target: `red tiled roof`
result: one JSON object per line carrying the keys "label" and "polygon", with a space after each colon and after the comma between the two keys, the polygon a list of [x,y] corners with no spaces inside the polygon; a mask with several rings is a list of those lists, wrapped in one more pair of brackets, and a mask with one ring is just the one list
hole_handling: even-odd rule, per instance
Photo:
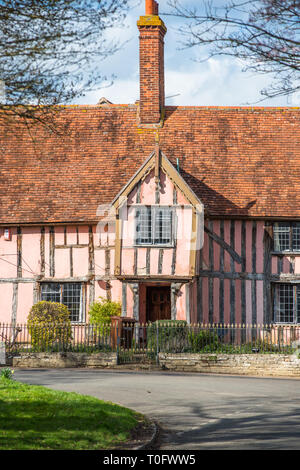
{"label": "red tiled roof", "polygon": [[[98,205],[110,203],[154,149],[154,133],[146,129],[137,129],[136,105],[74,106],[62,108],[55,118],[61,135],[39,125],[32,126],[30,130],[18,123],[3,124],[0,128],[0,224],[86,222],[97,221],[96,213]],[[167,107],[164,126],[159,132],[161,149],[175,166],[178,157],[181,174],[204,204],[210,215],[216,217],[300,217],[300,108],[220,107]]]}

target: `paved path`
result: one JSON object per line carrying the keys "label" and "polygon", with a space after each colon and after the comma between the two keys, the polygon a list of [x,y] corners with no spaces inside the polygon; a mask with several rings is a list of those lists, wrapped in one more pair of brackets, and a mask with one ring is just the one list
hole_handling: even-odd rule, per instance
{"label": "paved path", "polygon": [[167,450],[180,449],[184,450],[207,449],[300,449],[300,380],[219,376],[196,374],[183,374],[160,372],[111,371],[79,369],[44,370],[16,370],[15,379],[29,383],[42,385],[55,389],[92,395],[104,400],[115,402],[134,409],[156,419],[162,426],[164,431],[160,448]]}

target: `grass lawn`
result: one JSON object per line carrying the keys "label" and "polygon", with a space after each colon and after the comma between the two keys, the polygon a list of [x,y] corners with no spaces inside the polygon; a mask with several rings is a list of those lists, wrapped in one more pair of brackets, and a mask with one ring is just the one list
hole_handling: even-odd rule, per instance
{"label": "grass lawn", "polygon": [[54,391],[41,386],[33,386],[0,377],[0,450],[48,450],[52,449],[75,450],[88,450],[113,449],[130,438],[130,432],[143,420],[142,416],[133,411],[114,404],[101,401],[93,397],[80,395],[76,393]]}

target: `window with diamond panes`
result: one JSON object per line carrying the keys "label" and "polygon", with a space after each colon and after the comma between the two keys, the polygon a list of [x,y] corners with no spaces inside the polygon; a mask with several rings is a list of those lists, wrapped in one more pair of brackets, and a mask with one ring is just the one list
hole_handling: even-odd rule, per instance
{"label": "window with diamond panes", "polygon": [[152,244],[152,218],[151,207],[142,207],[136,210],[136,244],[140,245],[141,244]]}
{"label": "window with diamond panes", "polygon": [[72,322],[79,322],[83,321],[83,313],[82,290],[82,285],[79,283],[42,283],[41,286],[41,300],[61,303],[67,306],[70,312],[70,318]]}
{"label": "window with diamond panes", "polygon": [[280,284],[275,287],[275,322],[280,323],[300,323],[300,285],[296,284]]}
{"label": "window with diamond panes", "polygon": [[169,207],[154,206],[156,207],[145,206],[137,209],[135,214],[136,218],[136,233],[135,240],[137,245],[163,245],[170,246],[173,242],[173,210]]}
{"label": "window with diamond panes", "polygon": [[279,252],[286,251],[300,251],[300,223],[296,222],[291,223],[285,222],[275,223],[273,228],[274,236],[274,249]]}
{"label": "window with diamond panes", "polygon": [[171,244],[172,240],[172,211],[168,208],[164,208],[155,208],[155,224],[154,239],[154,243],[160,245]]}

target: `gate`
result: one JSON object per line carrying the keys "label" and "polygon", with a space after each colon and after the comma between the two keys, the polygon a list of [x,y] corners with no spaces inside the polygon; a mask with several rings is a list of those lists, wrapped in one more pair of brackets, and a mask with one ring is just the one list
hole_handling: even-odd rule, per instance
{"label": "gate", "polygon": [[148,330],[147,325],[141,325],[135,322],[128,323],[124,321],[118,330],[117,347],[117,352],[118,364],[137,364],[154,365],[158,364],[158,357],[157,342],[152,340]]}

